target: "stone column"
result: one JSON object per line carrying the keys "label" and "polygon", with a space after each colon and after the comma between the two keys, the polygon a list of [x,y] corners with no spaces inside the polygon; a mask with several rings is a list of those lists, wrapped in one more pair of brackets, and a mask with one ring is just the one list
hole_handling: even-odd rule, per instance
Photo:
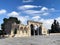
{"label": "stone column", "polygon": [[28,28],[29,26],[28,31],[28,36],[32,36],[31,35],[30,23],[29,22]]}
{"label": "stone column", "polygon": [[11,30],[11,34],[10,37],[13,37],[14,33],[13,34],[14,30]]}

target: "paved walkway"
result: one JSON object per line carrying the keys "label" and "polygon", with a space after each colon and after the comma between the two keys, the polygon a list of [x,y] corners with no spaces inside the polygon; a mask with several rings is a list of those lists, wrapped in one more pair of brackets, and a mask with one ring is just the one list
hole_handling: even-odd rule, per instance
{"label": "paved walkway", "polygon": [[29,37],[23,38],[18,37],[12,38],[10,38],[0,39],[0,45],[60,45],[60,35],[52,35],[48,36],[34,36],[27,38]]}

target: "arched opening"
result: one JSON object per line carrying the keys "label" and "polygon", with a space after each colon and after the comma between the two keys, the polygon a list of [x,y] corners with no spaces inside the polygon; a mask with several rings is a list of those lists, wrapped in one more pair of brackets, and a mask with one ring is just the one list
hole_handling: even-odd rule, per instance
{"label": "arched opening", "polygon": [[34,25],[32,24],[30,25],[31,31],[31,36],[35,35],[34,34]]}
{"label": "arched opening", "polygon": [[34,25],[35,36],[36,35],[38,35],[38,31],[39,31],[38,25]]}
{"label": "arched opening", "polygon": [[31,30],[31,36],[36,35],[41,35],[42,33],[42,27],[36,24],[35,25],[31,24],[30,26]]}
{"label": "arched opening", "polygon": [[43,34],[42,33],[42,27],[40,25],[39,30],[39,35]]}
{"label": "arched opening", "polygon": [[15,27],[14,34],[17,34],[17,29]]}

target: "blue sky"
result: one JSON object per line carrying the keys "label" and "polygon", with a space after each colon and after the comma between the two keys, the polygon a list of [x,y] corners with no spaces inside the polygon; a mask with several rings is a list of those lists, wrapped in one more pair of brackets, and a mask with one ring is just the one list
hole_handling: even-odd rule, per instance
{"label": "blue sky", "polygon": [[[20,20],[21,20],[23,24],[26,24],[27,22],[27,20],[32,20],[42,22],[44,27],[46,27],[48,30],[51,26],[51,24],[52,24],[54,19],[57,19],[55,20],[59,21],[60,24],[60,0],[0,0],[0,25],[3,23],[3,19],[5,18],[9,18],[10,16],[15,17],[16,17]],[[0,27],[1,27],[2,26],[0,26]]]}

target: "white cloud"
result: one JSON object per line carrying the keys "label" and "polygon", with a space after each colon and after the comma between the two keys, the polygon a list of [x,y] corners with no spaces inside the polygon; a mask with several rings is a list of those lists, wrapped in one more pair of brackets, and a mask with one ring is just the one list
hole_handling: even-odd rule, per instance
{"label": "white cloud", "polygon": [[54,19],[41,19],[40,22],[42,22],[44,27],[48,29],[51,29],[51,24],[52,24]]}
{"label": "white cloud", "polygon": [[30,14],[39,14],[40,12],[41,11],[31,10],[28,10],[24,11],[25,13]]}
{"label": "white cloud", "polygon": [[53,8],[49,9],[52,11],[55,11],[55,9]]}
{"label": "white cloud", "polygon": [[32,16],[38,16],[36,15],[41,16],[41,15],[45,16],[50,14],[51,13],[39,10],[25,10],[24,13],[25,13]]}
{"label": "white cloud", "polygon": [[42,6],[41,11],[47,11],[50,10],[46,7],[43,7]]}
{"label": "white cloud", "polygon": [[3,10],[0,10],[0,14],[5,14],[7,11],[5,9],[1,9]]}
{"label": "white cloud", "polygon": [[50,13],[47,12],[43,13],[43,15],[50,15],[48,14]]}
{"label": "white cloud", "polygon": [[[50,15],[51,11],[52,12],[56,10],[53,8],[49,8],[40,6],[34,5],[21,5],[23,6],[19,6],[18,9],[22,10],[23,13],[33,16],[38,16],[36,15],[40,16],[39,15],[41,16],[42,15]],[[41,10],[36,10],[33,8],[39,9]]]}
{"label": "white cloud", "polygon": [[21,22],[23,24],[27,24],[27,20],[29,20],[29,16],[19,16],[18,18]]}
{"label": "white cloud", "polygon": [[24,3],[29,2],[34,2],[31,0],[23,0],[23,2],[26,2]]}
{"label": "white cloud", "polygon": [[36,16],[32,17],[32,20],[37,21],[42,17],[39,16]]}
{"label": "white cloud", "polygon": [[10,17],[17,17],[19,21],[20,19],[21,23],[26,24],[26,23],[29,18],[29,16],[21,16],[20,13],[19,13],[15,11],[11,11],[13,12],[6,14]]}
{"label": "white cloud", "polygon": [[41,7],[41,6],[29,5],[22,5],[24,6],[19,6],[18,9],[23,10],[34,8],[36,8]]}
{"label": "white cloud", "polygon": [[57,17],[56,19],[60,24],[60,17]]}
{"label": "white cloud", "polygon": [[8,16],[13,17],[18,17],[19,15],[19,13],[14,11],[10,13],[8,13]]}
{"label": "white cloud", "polygon": [[33,19],[40,18],[40,16],[34,16]]}

